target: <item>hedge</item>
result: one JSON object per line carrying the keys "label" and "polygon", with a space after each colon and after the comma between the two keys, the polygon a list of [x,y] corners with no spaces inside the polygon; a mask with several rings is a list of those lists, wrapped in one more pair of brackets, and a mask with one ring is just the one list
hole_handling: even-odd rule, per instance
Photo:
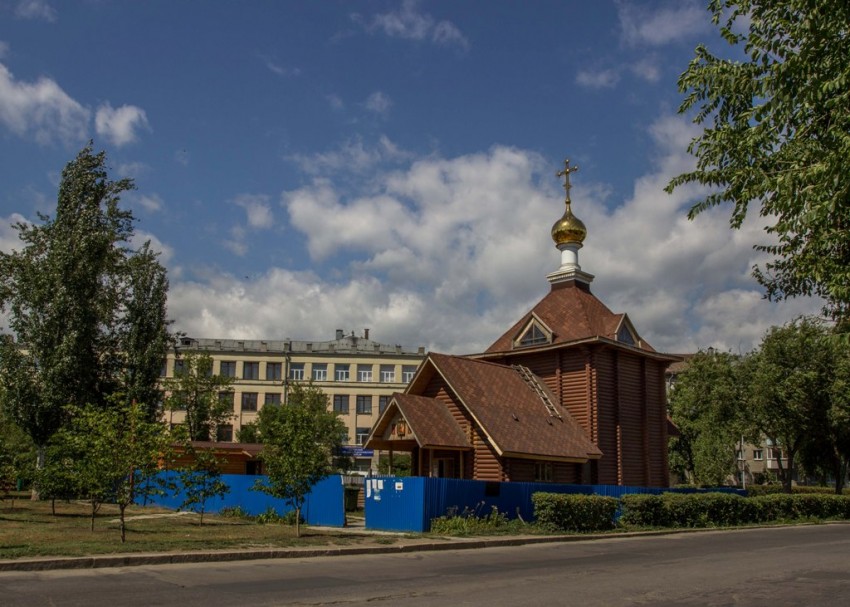
{"label": "hedge", "polygon": [[627,526],[656,527],[688,527],[729,526],[787,520],[814,519],[850,519],[850,496],[843,496],[813,493],[796,495],[776,494],[744,498],[736,495],[721,493],[690,494],[665,493],[661,495],[625,495],[621,497],[622,511],[620,523]]}
{"label": "hedge", "polygon": [[597,495],[571,494],[556,494],[539,492],[532,494],[532,501],[536,520],[539,525],[554,529],[565,531],[577,531],[581,532],[609,530],[615,527],[615,517],[620,502],[615,498]]}
{"label": "hedge", "polygon": [[[770,485],[751,485],[746,488],[747,492],[750,497],[773,494],[779,494],[784,493],[783,485],[775,484]],[[794,485],[792,488],[792,494],[835,494],[835,488],[826,486],[804,486]],[[850,489],[844,489],[842,493],[846,495],[850,494]]]}

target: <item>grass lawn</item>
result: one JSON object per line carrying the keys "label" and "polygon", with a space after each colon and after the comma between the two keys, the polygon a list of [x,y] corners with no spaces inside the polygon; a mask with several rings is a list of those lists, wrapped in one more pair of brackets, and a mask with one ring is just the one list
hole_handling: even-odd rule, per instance
{"label": "grass lawn", "polygon": [[84,502],[56,502],[56,515],[51,514],[51,501],[33,502],[23,495],[12,502],[8,498],[0,503],[0,559],[43,556],[79,556],[116,553],[264,548],[308,546],[338,546],[355,545],[369,540],[369,536],[357,536],[321,531],[302,525],[300,538],[296,538],[294,527],[282,524],[262,525],[249,520],[205,514],[203,526],[199,524],[199,517],[193,513],[174,516],[133,519],[137,516],[174,512],[156,507],[132,507],[127,509],[127,542],[121,544],[117,506],[104,504],[96,516],[94,533],[90,529],[89,505]]}

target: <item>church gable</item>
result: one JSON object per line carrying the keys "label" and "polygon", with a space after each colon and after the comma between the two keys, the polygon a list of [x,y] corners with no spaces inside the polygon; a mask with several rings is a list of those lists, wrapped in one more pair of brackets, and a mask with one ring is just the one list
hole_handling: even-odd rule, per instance
{"label": "church gable", "polygon": [[513,341],[513,348],[522,348],[547,344],[552,343],[553,339],[553,332],[533,311],[530,316]]}

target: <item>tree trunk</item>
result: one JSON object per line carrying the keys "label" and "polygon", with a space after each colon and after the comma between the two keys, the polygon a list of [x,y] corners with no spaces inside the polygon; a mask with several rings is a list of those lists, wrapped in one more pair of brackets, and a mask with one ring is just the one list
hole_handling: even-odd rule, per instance
{"label": "tree trunk", "polygon": [[125,544],[126,538],[125,511],[128,504],[123,502],[119,504],[120,517],[119,515],[120,522],[121,542]]}
{"label": "tree trunk", "polygon": [[295,510],[296,516],[296,537],[300,538],[300,520],[301,516],[300,515],[301,509],[300,505],[297,505]]}
{"label": "tree trunk", "polygon": [[842,457],[838,456],[835,461],[835,468],[834,472],[835,480],[835,493],[840,496],[843,492],[847,467],[847,462]]}
{"label": "tree trunk", "polygon": [[[38,477],[38,473],[44,469],[45,463],[45,455],[46,449],[45,445],[38,445],[37,448],[36,475],[36,480]],[[37,479],[33,484],[31,492],[31,500],[36,501],[40,500],[40,492]]]}
{"label": "tree trunk", "polygon": [[93,533],[95,529],[95,519],[97,508],[95,499],[91,497],[91,514],[90,529]]}

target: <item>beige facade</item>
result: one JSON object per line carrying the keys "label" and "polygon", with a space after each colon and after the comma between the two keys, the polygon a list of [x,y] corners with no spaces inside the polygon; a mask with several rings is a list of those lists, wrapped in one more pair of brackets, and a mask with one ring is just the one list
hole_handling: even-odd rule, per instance
{"label": "beige facade", "polygon": [[[338,411],[348,430],[348,441],[345,452],[355,458],[355,468],[365,471],[372,466],[373,453],[361,448],[379,414],[388,404],[391,393],[404,391],[425,355],[425,349],[421,347],[414,351],[404,350],[401,346],[384,344],[369,339],[369,331],[358,337],[338,330],[334,340],[325,341],[283,340],[246,340],[181,338],[176,354],[170,352],[164,368],[164,377],[173,378],[182,352],[208,353],[213,359],[213,373],[232,377],[234,382],[229,391],[221,394],[221,398],[233,399],[233,416],[230,423],[218,429],[217,441],[232,442],[243,425],[256,420],[259,412],[266,403],[286,403],[289,385],[295,381],[311,382],[327,394],[329,409]],[[184,413],[169,410],[166,414],[169,423],[178,424],[184,422]]]}

